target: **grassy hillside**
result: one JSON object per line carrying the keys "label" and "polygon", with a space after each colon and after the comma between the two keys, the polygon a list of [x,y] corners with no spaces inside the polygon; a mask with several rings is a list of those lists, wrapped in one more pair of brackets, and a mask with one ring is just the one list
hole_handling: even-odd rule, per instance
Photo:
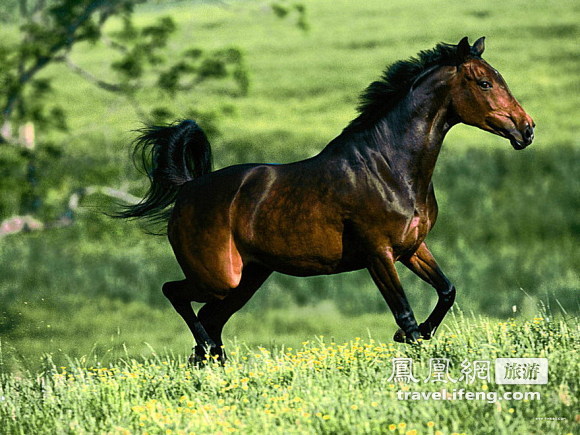
{"label": "grassy hillside", "polygon": [[[580,182],[576,173],[580,159],[580,96],[578,92],[580,5],[572,1],[552,3],[548,9],[543,1],[439,2],[435,9],[430,1],[353,2],[323,0],[307,3],[311,31],[304,34],[288,20],[279,21],[259,2],[233,2],[227,6],[182,2],[145,5],[137,13],[138,23],[150,22],[167,13],[174,17],[181,29],[171,48],[177,52],[191,44],[209,49],[233,45],[244,50],[252,81],[248,97],[235,97],[226,83],[208,84],[165,103],[181,114],[192,108],[216,112],[220,134],[212,138],[217,167],[248,161],[286,162],[314,155],[354,117],[358,95],[387,65],[443,41],[456,43],[462,36],[487,36],[485,58],[503,74],[511,89],[538,124],[534,146],[516,153],[507,141],[467,126],[456,126],[447,137],[434,178],[441,211],[437,226],[427,240],[439,262],[459,290],[457,304],[467,312],[505,318],[511,315],[533,317],[541,300],[557,314],[578,312],[580,222],[578,218]],[[74,227],[0,239],[0,336],[4,367],[38,367],[42,352],[55,352],[57,360],[89,354],[93,348],[117,356],[125,343],[132,357],[150,352],[144,343],[181,353],[190,346],[190,337],[159,291],[163,282],[181,277],[165,239],[144,235],[136,224],[112,221],[100,213],[111,206],[104,198],[89,198]],[[251,345],[297,344],[319,332],[345,341],[356,334],[366,336],[367,326],[376,339],[389,340],[394,330],[390,313],[365,271],[340,276],[299,279],[275,274],[226,330],[226,336]],[[45,73],[56,78],[54,101],[68,107],[71,132],[38,136],[41,143],[51,142],[62,151],[61,158],[41,160],[39,188],[45,195],[45,216],[59,216],[72,189],[95,184],[123,187],[141,195],[145,179],[130,166],[127,146],[139,121],[126,103],[87,84],[58,66]],[[401,269],[403,281],[418,317],[423,319],[434,305],[435,291]],[[94,72],[104,69],[105,48],[84,46],[72,54],[75,61]],[[2,175],[2,198],[9,203],[17,177]],[[156,92],[140,96],[147,102],[164,98]],[[0,33],[8,36],[12,29],[3,26]]]}

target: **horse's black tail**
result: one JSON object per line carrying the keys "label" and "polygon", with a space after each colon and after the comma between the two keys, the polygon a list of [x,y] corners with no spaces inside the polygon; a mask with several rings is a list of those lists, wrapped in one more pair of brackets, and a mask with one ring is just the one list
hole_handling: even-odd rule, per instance
{"label": "horse's black tail", "polygon": [[195,178],[211,172],[212,161],[211,148],[206,135],[196,122],[191,120],[185,120],[178,123],[162,126],[149,126],[140,130],[141,135],[135,140],[134,145],[133,157],[137,166],[141,166],[145,170],[150,182],[150,187],[142,200],[134,205],[125,206],[123,210],[113,216],[120,218],[145,218],[155,223],[165,221],[169,216],[172,210],[171,206],[175,201],[181,185]]}

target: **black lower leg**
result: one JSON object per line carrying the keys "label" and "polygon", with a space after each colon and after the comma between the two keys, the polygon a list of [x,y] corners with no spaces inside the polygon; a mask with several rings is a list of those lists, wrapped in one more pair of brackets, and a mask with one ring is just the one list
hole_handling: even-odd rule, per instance
{"label": "black lower leg", "polygon": [[270,275],[272,271],[257,265],[249,264],[244,267],[242,279],[238,287],[232,290],[230,295],[222,300],[216,300],[209,302],[200,309],[199,314],[199,319],[202,324],[209,335],[220,349],[223,344],[221,336],[224,326],[234,313],[241,309]]}
{"label": "black lower leg", "polygon": [[410,343],[422,338],[412,310],[406,297],[398,276],[394,263],[392,255],[388,251],[385,255],[380,255],[374,258],[370,265],[369,270],[372,277],[392,312],[396,322],[400,329],[396,333],[394,337],[394,341]]}
{"label": "black lower leg", "polygon": [[420,331],[424,338],[428,339],[431,338],[447,313],[454,303],[456,292],[455,287],[449,283],[449,286],[443,290],[437,290],[439,298],[436,305],[432,312],[424,322],[419,327]]}
{"label": "black lower leg", "polygon": [[395,341],[408,343],[413,342],[422,337],[419,327],[416,321],[413,312],[409,307],[409,311],[400,312],[395,316],[395,320],[400,329],[396,333],[394,337]]}
{"label": "black lower leg", "polygon": [[427,339],[431,338],[441,323],[447,313],[454,303],[456,291],[454,287],[439,267],[437,263],[424,242],[415,253],[403,262],[409,269],[426,282],[433,286],[437,292],[438,296],[437,304],[425,322],[420,325],[419,328],[423,338]]}
{"label": "black lower leg", "polygon": [[174,281],[163,284],[163,292],[179,315],[183,318],[190,330],[196,342],[195,354],[203,356],[210,350],[216,348],[216,344],[208,334],[195,314],[191,305],[191,288],[187,281]]}

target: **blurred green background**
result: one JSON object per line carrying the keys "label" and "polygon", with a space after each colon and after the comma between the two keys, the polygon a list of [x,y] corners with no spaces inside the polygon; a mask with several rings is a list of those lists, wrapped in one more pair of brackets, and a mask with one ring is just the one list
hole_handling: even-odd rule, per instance
{"label": "blurred green background", "polygon": [[[506,140],[461,124],[448,134],[433,178],[440,207],[439,221],[426,242],[458,290],[457,305],[464,313],[494,317],[533,316],[543,303],[555,316],[578,314],[580,218],[580,166],[580,3],[573,1],[547,2],[537,1],[370,1],[322,0],[304,1],[309,27],[308,32],[295,25],[293,15],[281,21],[265,2],[147,2],[137,7],[132,19],[141,27],[169,14],[178,26],[167,48],[167,57],[192,44],[208,50],[235,47],[242,53],[249,76],[249,90],[243,96],[227,81],[209,81],[169,98],[155,91],[138,95],[144,107],[162,101],[179,118],[198,110],[216,129],[211,136],[216,168],[243,162],[289,162],[315,155],[355,117],[358,95],[389,63],[407,58],[442,41],[456,44],[463,36],[487,36],[484,58],[502,73],[512,91],[537,124],[535,144],[517,153]],[[166,238],[145,235],[138,224],[112,220],[102,213],[114,209],[111,199],[96,195],[85,198],[72,226],[0,237],[0,370],[37,366],[44,352],[53,353],[56,361],[93,353],[102,359],[169,351],[184,354],[192,344],[189,332],[159,291],[163,282],[182,278]],[[145,191],[146,179],[131,164],[128,146],[141,121],[127,101],[98,88],[70,72],[64,65],[54,65],[41,73],[53,80],[52,100],[62,106],[68,115],[68,131],[37,131],[38,146],[52,151],[38,161],[36,188],[44,202],[36,217],[47,221],[61,215],[73,190],[93,185],[121,188],[139,196]],[[225,337],[251,345],[295,344],[320,334],[340,340],[371,334],[375,339],[390,340],[395,328],[392,317],[366,271],[328,277],[298,278],[274,274],[243,310],[226,326]],[[22,158],[14,148],[0,143],[0,221],[18,213],[23,182]],[[435,291],[402,268],[398,269],[418,319],[423,319],[435,304]],[[80,43],[70,54],[76,63],[93,72],[103,71],[110,58],[104,44]],[[18,31],[10,20],[1,23],[0,36],[9,41]],[[121,27],[121,20],[111,19],[105,30],[113,33]]]}

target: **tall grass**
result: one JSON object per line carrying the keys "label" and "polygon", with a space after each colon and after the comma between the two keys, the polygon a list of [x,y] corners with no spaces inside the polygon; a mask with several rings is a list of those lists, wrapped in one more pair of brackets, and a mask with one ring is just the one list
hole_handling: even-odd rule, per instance
{"label": "tall grass", "polygon": [[[39,373],[0,374],[0,423],[5,433],[229,433],[396,433],[401,434],[500,433],[572,433],[576,427],[578,326],[574,321],[557,321],[543,316],[527,322],[512,320],[507,322],[467,319],[460,316],[439,332],[439,337],[418,347],[388,344],[369,338],[354,338],[346,342],[337,342],[321,337],[303,342],[298,348],[285,347],[249,349],[239,345],[229,349],[230,361],[223,367],[209,360],[200,367],[191,367],[181,358],[154,354],[146,359],[125,358],[105,367],[91,358],[73,359],[61,366],[47,360]],[[549,361],[549,380],[547,385],[496,385],[494,375],[494,360],[499,357],[547,357]],[[398,400],[397,391],[434,392],[443,388],[451,394],[458,389],[486,394],[485,400]],[[439,358],[443,355],[450,360],[450,379],[445,383],[427,382],[430,358]],[[414,375],[419,383],[399,383],[392,379],[393,358],[412,358]],[[490,379],[459,380],[462,366],[477,360],[491,362]],[[493,401],[490,394],[539,392],[539,399]]]}

